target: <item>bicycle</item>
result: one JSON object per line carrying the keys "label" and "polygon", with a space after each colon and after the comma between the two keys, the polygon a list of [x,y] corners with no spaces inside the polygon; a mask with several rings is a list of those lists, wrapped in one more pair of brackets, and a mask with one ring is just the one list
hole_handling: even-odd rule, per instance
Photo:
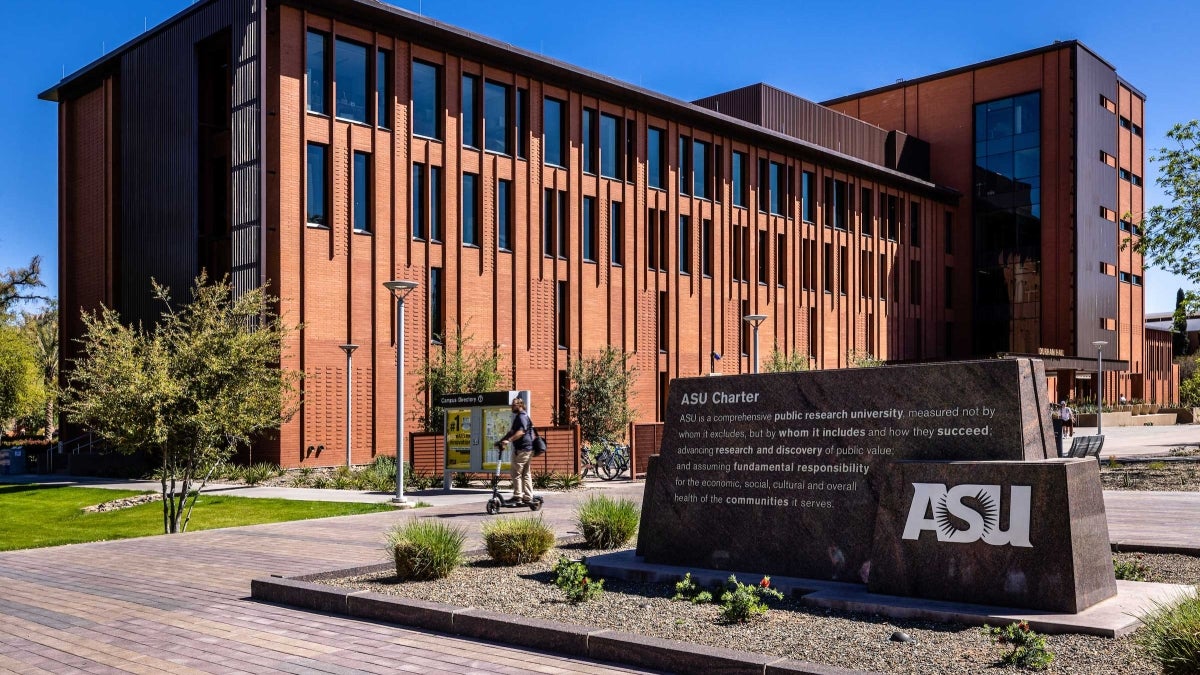
{"label": "bicycle", "polygon": [[596,456],[594,462],[598,471],[597,475],[603,479],[609,481],[613,480],[629,469],[630,462],[628,446],[621,444],[616,444],[602,438],[599,442],[602,447],[600,451]]}

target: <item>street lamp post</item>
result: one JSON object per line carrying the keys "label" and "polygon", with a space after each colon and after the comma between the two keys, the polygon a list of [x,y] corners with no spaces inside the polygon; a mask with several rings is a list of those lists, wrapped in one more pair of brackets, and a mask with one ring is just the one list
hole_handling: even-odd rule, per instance
{"label": "street lamp post", "polygon": [[404,351],[405,319],[405,300],[407,295],[419,285],[416,281],[394,280],[382,283],[397,301],[396,345],[397,343],[396,372],[397,383],[396,404],[397,409],[396,420],[396,493],[392,504],[401,508],[409,507],[409,503],[404,495],[404,463],[403,459],[404,423]]}
{"label": "street lamp post", "polygon": [[1097,435],[1102,435],[1102,418],[1103,396],[1103,377],[1102,350],[1104,346],[1108,344],[1107,341],[1093,341],[1092,343],[1097,349]]}
{"label": "street lamp post", "polygon": [[753,327],[754,338],[753,339],[753,366],[752,373],[759,373],[759,326],[763,321],[767,319],[767,315],[757,314],[743,316],[743,320],[750,323]]}
{"label": "street lamp post", "polygon": [[352,455],[351,451],[352,437],[352,354],[359,346],[355,344],[345,344],[338,346],[346,353],[347,359],[347,385],[346,408],[346,465],[349,469],[352,463]]}

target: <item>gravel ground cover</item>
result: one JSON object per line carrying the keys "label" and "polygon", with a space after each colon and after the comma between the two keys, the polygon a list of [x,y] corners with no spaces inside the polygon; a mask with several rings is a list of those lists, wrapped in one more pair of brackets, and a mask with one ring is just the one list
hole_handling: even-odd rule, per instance
{"label": "gravel ground cover", "polygon": [[1101,471],[1102,489],[1111,490],[1184,491],[1200,491],[1200,462],[1175,460],[1153,461],[1133,462],[1101,462]]}
{"label": "gravel ground cover", "polygon": [[[998,666],[1004,648],[992,644],[979,627],[894,619],[805,607],[789,600],[777,603],[769,614],[744,624],[722,624],[718,607],[670,600],[674,590],[671,584],[648,584],[606,579],[604,592],[598,600],[578,605],[568,604],[552,582],[551,568],[560,554],[575,558],[601,552],[585,550],[580,542],[552,550],[541,562],[502,568],[483,556],[472,557],[447,579],[430,582],[398,582],[390,571],[373,575],[322,581],[328,584],[582,625],[592,626],[851,668],[890,673],[978,673]],[[1075,635],[1048,635],[1048,647],[1057,657],[1046,673],[1118,674],[1159,672],[1158,666],[1141,655],[1131,638],[1112,639]],[[1200,582],[1200,558],[1178,555],[1119,554],[1123,558],[1136,559],[1146,571],[1147,580],[1194,584]],[[894,631],[903,631],[915,640],[910,644],[890,641]]]}

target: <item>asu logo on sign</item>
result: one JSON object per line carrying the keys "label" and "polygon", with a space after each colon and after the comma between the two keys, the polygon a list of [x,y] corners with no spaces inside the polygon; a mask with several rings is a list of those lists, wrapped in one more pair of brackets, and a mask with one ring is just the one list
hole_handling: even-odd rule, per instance
{"label": "asu logo on sign", "polygon": [[[1008,530],[1000,531],[1001,486],[964,484],[948,489],[946,485],[938,483],[913,483],[915,490],[902,538],[916,541],[924,530],[935,531],[939,542],[960,543],[972,543],[981,539],[988,544],[998,546],[1032,547],[1029,539],[1031,487],[1014,485],[1010,487]],[[933,517],[925,517],[930,511]]]}

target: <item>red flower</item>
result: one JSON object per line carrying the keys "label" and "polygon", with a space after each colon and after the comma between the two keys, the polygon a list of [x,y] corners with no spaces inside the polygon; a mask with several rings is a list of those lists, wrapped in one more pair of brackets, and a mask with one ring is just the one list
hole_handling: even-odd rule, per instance
{"label": "red flower", "polygon": [[590,583],[588,578],[586,577],[585,577],[581,579],[580,584],[582,586],[586,586]]}
{"label": "red flower", "polygon": [[1019,624],[1019,629],[1023,631],[1029,631],[1030,627],[1027,621],[1021,621]]}
{"label": "red flower", "polygon": [[762,588],[768,588],[770,585],[770,576],[764,576],[758,585]]}

